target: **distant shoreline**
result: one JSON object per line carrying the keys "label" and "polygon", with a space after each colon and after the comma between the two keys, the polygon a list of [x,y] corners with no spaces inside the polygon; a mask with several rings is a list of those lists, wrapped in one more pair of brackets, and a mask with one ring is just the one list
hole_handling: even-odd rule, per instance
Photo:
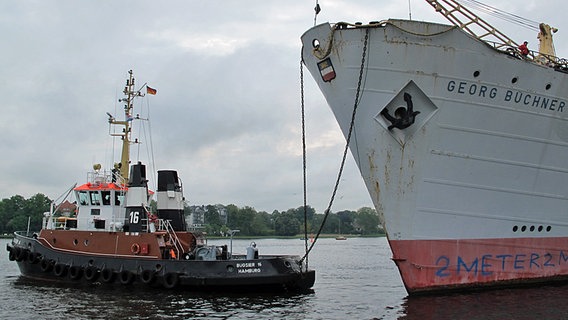
{"label": "distant shoreline", "polygon": [[[234,236],[233,239],[294,239],[298,238],[299,239],[303,239],[303,235],[298,235],[294,236]],[[386,236],[383,234],[363,235],[353,234],[344,234],[345,237],[350,238],[365,238],[382,237]],[[322,234],[319,238],[334,238],[339,235],[333,234]],[[207,239],[213,240],[216,239],[227,239],[230,237],[214,236],[207,236]],[[9,239],[13,237],[13,234],[0,234],[0,239]]]}
{"label": "distant shoreline", "polygon": [[[298,238],[304,240],[304,234],[299,234],[294,236],[233,236],[233,239],[294,239]],[[361,235],[357,234],[342,234],[342,236],[349,238],[365,238],[384,237],[385,234]],[[321,234],[319,238],[335,238],[339,236],[338,234]],[[207,239],[226,239],[231,237],[215,236],[207,236]],[[308,239],[313,237],[309,236]]]}

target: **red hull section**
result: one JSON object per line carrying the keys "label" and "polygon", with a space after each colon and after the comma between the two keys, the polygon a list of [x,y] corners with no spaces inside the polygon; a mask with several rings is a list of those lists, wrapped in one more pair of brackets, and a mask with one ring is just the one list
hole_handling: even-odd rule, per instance
{"label": "red hull section", "polygon": [[408,292],[413,293],[464,288],[476,288],[488,286],[500,286],[568,279],[568,238],[564,237],[554,238],[525,238],[491,239],[403,240],[389,240],[394,260],[398,267],[404,283]]}

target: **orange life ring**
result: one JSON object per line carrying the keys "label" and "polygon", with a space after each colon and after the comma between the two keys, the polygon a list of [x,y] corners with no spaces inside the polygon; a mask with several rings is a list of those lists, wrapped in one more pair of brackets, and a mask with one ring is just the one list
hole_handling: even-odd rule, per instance
{"label": "orange life ring", "polygon": [[131,248],[131,252],[136,255],[140,253],[140,248],[139,244],[135,243],[133,244],[132,244]]}

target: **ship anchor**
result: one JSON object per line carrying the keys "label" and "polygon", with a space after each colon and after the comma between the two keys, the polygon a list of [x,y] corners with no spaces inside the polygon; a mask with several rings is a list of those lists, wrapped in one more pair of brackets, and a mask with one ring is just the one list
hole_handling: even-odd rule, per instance
{"label": "ship anchor", "polygon": [[380,114],[392,123],[389,125],[388,130],[392,130],[394,128],[405,129],[414,124],[416,115],[420,114],[420,111],[413,111],[413,106],[412,99],[411,95],[405,92],[404,95],[404,100],[408,107],[398,107],[395,111],[393,117],[389,112],[387,108],[383,109]]}

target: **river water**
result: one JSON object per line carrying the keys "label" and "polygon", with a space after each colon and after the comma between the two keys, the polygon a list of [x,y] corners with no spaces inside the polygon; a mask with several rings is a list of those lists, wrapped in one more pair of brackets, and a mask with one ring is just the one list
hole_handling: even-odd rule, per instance
{"label": "river water", "polygon": [[[7,319],[422,319],[568,319],[568,286],[547,286],[535,288],[510,289],[461,294],[420,297],[408,297],[400,279],[397,269],[390,259],[391,253],[385,238],[350,238],[344,242],[333,239],[319,239],[308,260],[310,267],[316,269],[316,282],[312,293],[302,294],[201,294],[176,291],[141,289],[134,290],[128,287],[97,285],[61,284],[33,281],[21,277],[15,262],[9,261],[5,247],[9,240],[1,238],[0,265],[0,319]],[[304,242],[298,239],[263,239],[255,240],[261,254],[301,254],[304,249]],[[234,253],[244,253],[250,241],[246,240],[233,240]],[[226,243],[216,240],[209,243],[221,244]]]}

